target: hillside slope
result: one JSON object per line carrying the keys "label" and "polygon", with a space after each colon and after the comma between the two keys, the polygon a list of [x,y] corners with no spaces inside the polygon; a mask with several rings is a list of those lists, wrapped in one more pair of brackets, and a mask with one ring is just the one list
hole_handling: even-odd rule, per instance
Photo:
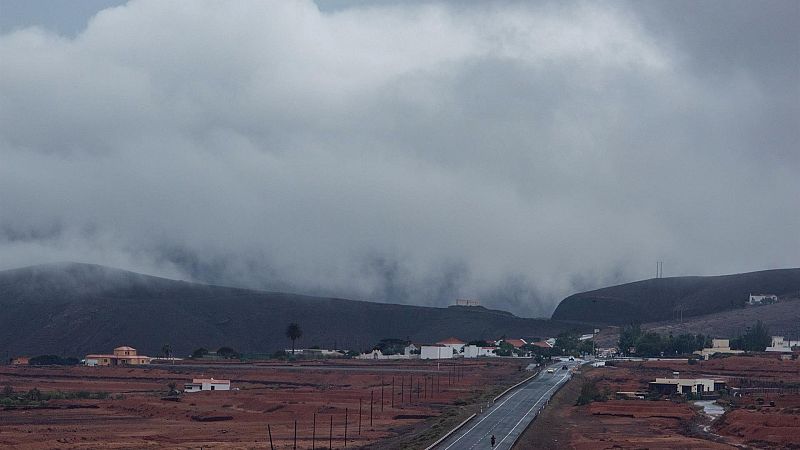
{"label": "hillside slope", "polygon": [[529,337],[552,336],[575,325],[546,319],[523,319],[505,312],[476,307],[437,308],[367,302],[248,290],[164,279],[95,265],[65,263],[37,266],[0,272],[0,351],[9,355],[55,353],[65,355],[81,355],[91,352],[106,352],[119,345],[131,345],[148,354],[156,354],[164,343],[170,343],[176,354],[184,355],[201,346],[213,349],[225,345],[247,352],[268,352],[287,347],[289,343],[283,334],[288,323],[297,321],[305,332],[297,346],[337,346],[341,348],[364,349],[385,337],[410,338],[416,341],[433,341],[453,335],[463,339],[494,338],[504,335]]}
{"label": "hillside slope", "polygon": [[552,319],[614,324],[626,324],[632,322],[651,322],[674,319],[677,311],[682,309],[684,318],[742,308],[751,293],[770,293],[785,297],[796,297],[800,292],[800,268],[763,271],[721,276],[701,277],[680,277],[652,279],[625,284],[572,295],[562,300],[552,315]]}
{"label": "hillside slope", "polygon": [[[748,327],[753,326],[757,321],[761,321],[773,335],[781,335],[795,340],[800,338],[800,299],[788,299],[776,304],[743,308],[688,318],[682,321],[676,320],[646,323],[641,325],[644,330],[656,332],[663,335],[673,334],[675,336],[686,333],[710,335],[715,338],[726,338],[731,339],[745,333]],[[603,328],[596,340],[597,345],[601,347],[611,347],[617,345],[621,327],[614,326]]]}

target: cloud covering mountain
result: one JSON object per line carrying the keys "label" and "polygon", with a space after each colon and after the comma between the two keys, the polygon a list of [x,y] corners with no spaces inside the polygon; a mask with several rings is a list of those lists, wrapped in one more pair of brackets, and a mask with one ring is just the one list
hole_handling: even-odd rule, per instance
{"label": "cloud covering mountain", "polygon": [[548,315],[562,297],[577,291],[651,276],[657,260],[665,261],[666,275],[727,273],[798,265],[800,242],[800,41],[796,30],[800,12],[797,2],[645,2],[623,3],[544,2],[401,2],[316,4],[309,1],[214,2],[137,0],[99,11],[74,36],[23,24],[0,33],[0,269],[65,259],[104,264],[152,274],[255,288],[429,305],[450,304],[455,297],[481,298],[487,306],[506,308],[520,315]]}

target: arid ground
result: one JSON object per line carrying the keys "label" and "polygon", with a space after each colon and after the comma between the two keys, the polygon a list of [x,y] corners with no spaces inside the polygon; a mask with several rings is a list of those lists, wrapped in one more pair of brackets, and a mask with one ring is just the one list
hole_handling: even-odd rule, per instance
{"label": "arid ground", "polygon": [[[615,366],[585,369],[554,397],[547,409],[526,431],[516,448],[573,449],[600,449],[623,448],[674,449],[771,448],[800,448],[800,361],[780,361],[774,356],[757,357],[734,357],[704,361],[693,365],[677,361],[659,361],[619,363]],[[646,391],[648,382],[656,377],[670,376],[673,371],[680,372],[681,377],[710,377],[726,379],[742,396],[724,396],[718,401],[727,412],[714,421],[692,402],[672,400],[616,400],[616,393],[622,391]],[[599,391],[609,399],[576,407],[583,383],[594,383]]]}
{"label": "arid ground", "polygon": [[[347,447],[384,448],[416,448],[430,442],[471,412],[477,402],[525,376],[521,363],[513,361],[462,361],[454,365],[432,362],[388,362],[354,361],[298,364],[290,367],[273,364],[240,365],[226,364],[156,366],[145,368],[0,366],[0,387],[10,386],[14,392],[26,392],[35,388],[42,392],[109,394],[103,399],[78,398],[50,400],[42,407],[13,406],[0,409],[0,446],[24,449],[125,448],[270,448],[269,432],[275,448],[292,448],[296,420],[298,448],[342,448],[345,444],[345,414],[347,418]],[[176,401],[164,400],[172,381],[180,387],[192,377],[211,377],[231,380],[235,390],[184,394]]]}

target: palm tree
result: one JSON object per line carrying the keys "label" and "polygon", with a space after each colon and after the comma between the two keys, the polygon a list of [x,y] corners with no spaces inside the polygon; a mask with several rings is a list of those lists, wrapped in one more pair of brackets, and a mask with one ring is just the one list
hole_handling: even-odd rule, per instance
{"label": "palm tree", "polygon": [[292,356],[295,352],[295,341],[302,336],[303,333],[300,327],[297,323],[290,323],[286,330],[286,335],[292,342]]}

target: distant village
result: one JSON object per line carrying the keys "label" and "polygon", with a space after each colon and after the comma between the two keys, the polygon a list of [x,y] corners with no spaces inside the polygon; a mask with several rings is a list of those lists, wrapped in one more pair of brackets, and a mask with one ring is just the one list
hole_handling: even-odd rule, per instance
{"label": "distant village", "polygon": [[[488,358],[529,358],[535,366],[565,356],[572,358],[591,358],[595,366],[604,365],[607,360],[620,359],[690,357],[688,361],[754,352],[776,355],[780,359],[797,359],[800,354],[800,341],[776,335],[768,336],[768,330],[759,322],[744,335],[731,340],[691,334],[665,337],[656,333],[643,331],[637,324],[621,329],[618,346],[612,347],[595,347],[595,338],[601,329],[596,329],[591,333],[563,333],[554,337],[528,340],[520,337],[465,341],[457,337],[451,337],[432,343],[423,343],[393,338],[382,339],[368,351],[360,353],[343,349],[295,348],[293,343],[303,335],[299,324],[293,323],[287,327],[286,336],[292,343],[292,347],[269,355],[269,359],[283,359],[296,360],[342,358],[370,361],[405,360],[442,360]],[[90,353],[81,359],[44,355],[32,358],[21,356],[8,361],[14,365],[83,365],[91,367],[132,367],[156,364],[180,363],[187,359],[195,362],[250,359],[228,347],[222,347],[216,351],[199,348],[186,358],[174,357],[169,345],[163,346],[161,355],[154,357],[140,354],[136,348],[125,345],[114,348],[111,353]],[[651,383],[651,391],[692,393],[717,391],[722,385],[719,380],[680,379],[677,374],[671,379],[657,379]],[[230,380],[198,377],[184,384],[183,393],[233,390]],[[751,294],[747,302],[748,307],[778,302],[777,296],[768,294]]]}

